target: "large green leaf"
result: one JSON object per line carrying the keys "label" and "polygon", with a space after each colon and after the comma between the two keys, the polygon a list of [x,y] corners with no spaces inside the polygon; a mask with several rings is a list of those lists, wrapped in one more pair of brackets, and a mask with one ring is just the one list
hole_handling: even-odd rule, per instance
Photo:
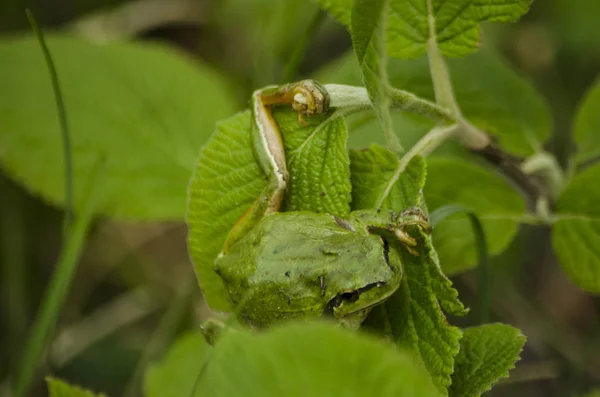
{"label": "large green leaf", "polygon": [[491,388],[499,379],[508,377],[508,371],[514,367],[514,363],[520,359],[519,355],[525,342],[525,337],[518,329],[502,324],[488,324],[465,329],[461,341],[460,351],[456,358],[456,369],[452,377],[452,384],[449,391],[449,397],[478,397],[483,393]]}
{"label": "large green leaf", "polygon": [[596,164],[574,177],[559,199],[557,205],[558,219],[552,229],[552,242],[562,268],[570,279],[581,288],[594,293],[600,293],[600,184],[600,164]]}
{"label": "large green leaf", "polygon": [[600,160],[600,78],[598,78],[593,86],[589,90],[580,106],[575,123],[575,139],[578,145],[578,150],[575,159],[580,163],[595,159]]}
{"label": "large green leaf", "polygon": [[[236,222],[257,198],[265,185],[265,177],[255,160],[250,142],[250,112],[244,112],[219,123],[216,131],[206,145],[201,150],[189,188],[187,220],[189,228],[188,248],[207,302],[215,310],[231,310],[223,283],[214,270],[213,262],[220,251],[228,233]],[[306,127],[300,124],[296,113],[287,108],[275,109],[274,114],[283,136],[290,175],[290,179],[284,202],[284,210],[308,210],[346,216],[349,212],[350,193],[351,189],[346,145],[347,135],[344,120],[336,111],[327,114],[306,118]]]}
{"label": "large green leaf", "polygon": [[[47,42],[55,63],[66,106],[71,135],[74,173],[75,205],[77,211],[83,204],[82,189],[97,158],[104,158],[106,162],[106,175],[103,195],[98,202],[98,212],[124,219],[182,219],[185,211],[185,189],[199,148],[208,138],[217,120],[233,112],[231,99],[220,76],[202,64],[192,62],[176,51],[163,46],[137,43],[122,43],[99,46],[75,38],[58,35],[48,35]],[[0,164],[7,174],[34,193],[57,205],[64,203],[64,172],[62,146],[57,112],[48,71],[36,39],[30,35],[0,39],[0,137]]]}
{"label": "large green leaf", "polygon": [[48,377],[46,379],[48,386],[49,393],[50,397],[106,397],[106,394],[96,394],[90,391],[81,388],[76,386],[71,385],[59,379]]}
{"label": "large green leaf", "polygon": [[[550,133],[550,113],[544,100],[536,91],[531,83],[511,69],[500,57],[490,50],[481,50],[463,59],[448,59],[448,65],[458,103],[465,116],[474,124],[497,138],[503,149],[520,156],[528,156],[540,149]],[[389,65],[389,78],[392,86],[415,93],[420,96],[431,100],[435,98],[426,58],[413,60],[390,60]],[[316,79],[324,83],[333,83],[353,85],[362,85],[361,72],[355,54],[349,53],[338,60],[327,66],[316,74]],[[432,127],[432,123],[412,115],[409,117],[398,111],[392,113],[395,130],[405,147],[410,147]],[[352,128],[358,120],[356,116],[348,120],[351,136],[350,147],[362,147],[371,142],[382,142],[381,128],[376,121],[364,121],[365,115],[360,115],[360,127]]]}
{"label": "large green leaf", "polygon": [[[518,229],[518,218],[525,213],[525,204],[517,192],[499,175],[474,163],[451,157],[433,157],[428,160],[428,182],[425,187],[425,196],[429,207],[433,210],[445,205],[457,205],[468,208],[476,214],[482,223],[490,254],[499,254],[510,244]],[[464,214],[457,214],[449,217],[436,226],[433,233],[433,241],[440,257],[442,267],[447,274],[453,274],[476,266],[478,255],[476,249],[475,238],[468,219]]]}
{"label": "large green leaf", "polygon": [[[427,52],[427,44],[429,40],[435,40],[444,55],[453,56],[464,56],[476,50],[480,43],[480,35],[479,24],[484,21],[505,22],[512,22],[517,20],[528,11],[531,0],[418,0],[414,1],[398,0],[391,0],[387,26],[387,34],[388,50],[391,56],[402,58],[415,58]],[[349,18],[353,0],[316,0],[320,5],[327,10],[342,23],[349,27],[351,22]]]}
{"label": "large green leaf", "polygon": [[[398,247],[403,266],[404,274],[399,290],[383,304],[375,307],[364,325],[369,329],[390,339],[400,346],[407,348],[414,352],[427,369],[440,395],[446,395],[454,365],[454,357],[458,352],[461,333],[459,329],[449,325],[439,306],[457,316],[466,312],[449,280],[443,275],[429,237],[419,234],[416,250],[421,254],[415,257],[402,246]],[[424,207],[422,191],[425,180],[425,165],[423,159],[418,157],[407,164],[402,164],[395,155],[386,149],[373,145],[368,150],[358,151],[351,151],[351,167],[353,186],[353,209],[374,208],[385,208],[399,211],[414,206]]]}
{"label": "large green leaf", "polygon": [[255,334],[244,332],[227,333],[219,340],[197,385],[195,393],[191,393],[190,385],[194,383],[204,359],[199,335],[187,342],[188,351],[178,347],[178,355],[170,354],[165,362],[151,371],[146,378],[146,392],[149,397],[192,396],[316,396],[395,396],[427,396],[432,394],[432,386],[424,370],[403,350],[391,349],[380,341],[359,333],[351,332],[329,324],[305,323],[276,328],[265,333]]}
{"label": "large green leaf", "polygon": [[250,112],[246,111],[218,123],[216,131],[201,151],[188,190],[188,207],[186,218],[189,227],[188,242],[188,249],[206,300],[213,309],[226,311],[231,309],[225,286],[215,271],[213,264],[231,228],[259,195],[265,184],[265,179],[254,157],[250,143],[249,131],[250,125]]}

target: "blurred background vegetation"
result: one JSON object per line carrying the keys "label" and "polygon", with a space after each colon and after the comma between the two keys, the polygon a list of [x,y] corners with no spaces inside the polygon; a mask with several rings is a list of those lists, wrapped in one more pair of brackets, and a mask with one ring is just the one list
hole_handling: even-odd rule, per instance
{"label": "blurred background vegetation", "polygon": [[[71,382],[115,396],[138,396],[145,365],[158,357],[181,332],[196,327],[209,314],[201,296],[186,250],[186,228],[182,220],[139,223],[97,219],[92,228],[41,372],[52,373]],[[4,35],[30,31],[23,9],[29,8],[45,31],[58,30],[99,42],[123,40],[158,41],[179,49],[214,69],[225,80],[231,94],[231,111],[244,109],[253,88],[304,78],[352,49],[348,33],[309,1],[291,0],[162,0],[132,1],[110,0],[1,0],[0,5],[0,32]],[[544,228],[524,227],[506,252],[494,259],[493,320],[505,322],[522,329],[528,339],[523,358],[509,380],[490,393],[496,396],[576,396],[600,385],[600,299],[587,295],[569,283],[558,267],[549,244],[549,232]],[[553,135],[547,147],[565,165],[572,149],[571,128],[575,108],[600,70],[600,2],[596,0],[536,0],[528,14],[515,25],[484,25],[483,46],[496,48],[512,66],[530,79],[549,104],[554,124]],[[62,210],[44,203],[0,172],[0,261],[2,268],[2,316],[0,323],[0,384],[6,390],[8,376],[14,370],[61,248]],[[477,300],[474,270],[452,277],[467,305],[471,306]],[[40,376],[30,395],[43,396],[47,392]],[[474,320],[469,316],[458,324],[467,326]],[[208,115],[213,110],[200,108],[192,110]],[[0,59],[0,63],[10,63],[12,59]],[[211,131],[203,131],[204,141]]]}

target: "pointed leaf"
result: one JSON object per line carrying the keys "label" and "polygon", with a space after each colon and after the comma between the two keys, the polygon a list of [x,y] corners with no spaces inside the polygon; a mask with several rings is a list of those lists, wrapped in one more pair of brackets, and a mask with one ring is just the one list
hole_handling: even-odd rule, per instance
{"label": "pointed leaf", "polygon": [[[55,63],[66,107],[71,136],[76,211],[83,205],[83,189],[96,159],[102,156],[106,162],[106,180],[97,210],[102,214],[125,219],[182,219],[185,211],[184,193],[198,149],[208,138],[216,120],[232,113],[232,99],[222,78],[212,70],[198,62],[192,62],[177,51],[161,45],[137,43],[117,43],[101,46],[67,36],[53,34],[47,36],[47,43]],[[34,36],[17,36],[0,40],[0,138],[0,165],[9,176],[52,204],[62,205],[64,201],[64,170],[60,127],[50,79],[43,56]]]}
{"label": "pointed leaf", "polygon": [[477,397],[492,387],[499,379],[508,377],[508,371],[514,367],[514,363],[520,359],[519,355],[527,338],[517,329],[503,324],[487,324],[480,326],[465,329],[461,343],[460,351],[456,358],[456,369],[452,377],[452,383],[449,393],[449,397]]}
{"label": "pointed leaf", "polygon": [[[525,213],[525,204],[517,192],[499,175],[483,167],[455,158],[435,157],[428,160],[428,182],[425,187],[425,197],[429,206],[433,210],[446,205],[459,205],[470,209],[477,215],[482,224],[488,244],[489,253],[493,255],[499,254],[510,244],[518,229],[518,218]],[[469,221],[464,214],[457,214],[449,217],[436,226],[433,233],[433,241],[438,252],[443,269],[447,273],[453,274],[476,266],[478,257],[476,241]]]}
{"label": "pointed leaf", "polygon": [[595,159],[600,159],[600,112],[598,111],[600,108],[600,76],[589,90],[581,104],[575,121],[575,139],[578,145],[578,150],[575,159],[580,163]]}
{"label": "pointed leaf", "polygon": [[351,30],[353,45],[362,73],[364,83],[375,111],[381,123],[386,139],[391,147],[395,149],[401,149],[400,143],[394,132],[389,106],[391,102],[389,95],[389,90],[387,72],[387,54],[385,46],[385,28],[387,16],[389,9],[389,0],[354,0],[351,16]]}
{"label": "pointed leaf", "polygon": [[[402,396],[422,396],[431,395],[432,387],[425,371],[404,351],[390,348],[380,341],[359,333],[349,331],[330,324],[302,323],[273,329],[261,334],[244,332],[228,333],[218,342],[194,393],[190,395],[188,387],[178,388],[181,384],[188,386],[194,382],[202,360],[202,354],[197,350],[179,351],[186,356],[178,355],[187,365],[183,366],[170,357],[147,377],[146,389],[148,397],[193,396],[316,396]],[[162,392],[170,382],[171,391],[177,389],[177,394]],[[151,380],[157,377],[162,377],[161,385]],[[194,377],[183,380],[181,374],[190,375]]]}
{"label": "pointed leaf", "polygon": [[[443,54],[449,56],[464,56],[476,50],[480,43],[480,31],[479,24],[486,21],[499,22],[513,22],[517,20],[528,11],[532,0],[419,0],[415,1],[391,0],[387,28],[387,34],[388,50],[391,56],[402,58],[414,58],[426,53],[428,40],[435,40]],[[346,26],[350,26],[347,16],[352,6],[352,0],[316,0],[319,4]]]}
{"label": "pointed leaf", "polygon": [[596,294],[600,293],[600,187],[597,183],[600,179],[600,164],[596,164],[574,177],[559,199],[557,205],[558,219],[552,228],[552,242],[560,263],[570,280],[583,289]]}
{"label": "pointed leaf", "polygon": [[[399,290],[383,304],[375,307],[367,319],[365,326],[375,332],[386,336],[400,346],[411,349],[428,370],[440,395],[446,395],[453,369],[454,356],[458,353],[458,344],[461,334],[459,329],[449,325],[439,306],[456,315],[466,314],[466,311],[451,283],[442,273],[429,237],[419,234],[417,248],[419,256],[412,255],[403,246],[398,248],[402,261],[404,273]],[[398,211],[417,205],[423,207],[422,191],[425,180],[425,163],[419,156],[407,164],[405,169],[401,172],[401,164],[396,156],[386,149],[373,145],[367,150],[350,152],[353,187],[353,197],[362,199],[353,200],[353,209],[372,208],[386,208]]]}
{"label": "pointed leaf", "polygon": [[46,379],[48,386],[49,393],[50,397],[106,397],[106,394],[96,394],[90,391],[81,388],[77,386],[70,385],[67,383],[59,379],[48,377]]}

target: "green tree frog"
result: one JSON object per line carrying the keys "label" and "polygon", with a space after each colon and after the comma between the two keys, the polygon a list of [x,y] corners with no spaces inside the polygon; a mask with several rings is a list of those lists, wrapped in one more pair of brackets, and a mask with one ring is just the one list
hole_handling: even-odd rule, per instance
{"label": "green tree frog", "polygon": [[289,104],[299,114],[299,122],[303,123],[303,117],[328,111],[328,96],[326,90],[318,83],[310,79],[282,86],[272,86],[256,91],[252,98],[252,119],[251,134],[255,155],[267,178],[266,186],[258,198],[231,230],[215,263],[215,269],[226,285],[232,302],[237,306],[240,316],[252,327],[266,327],[285,320],[318,318],[327,315],[350,327],[358,327],[372,307],[385,301],[399,287],[402,274],[402,266],[398,250],[403,246],[415,255],[412,247],[417,243],[405,230],[413,225],[429,232],[430,228],[424,213],[415,207],[399,213],[387,210],[364,210],[352,212],[347,219],[308,211],[292,212],[279,212],[288,177],[281,133],[271,113],[272,105]]}

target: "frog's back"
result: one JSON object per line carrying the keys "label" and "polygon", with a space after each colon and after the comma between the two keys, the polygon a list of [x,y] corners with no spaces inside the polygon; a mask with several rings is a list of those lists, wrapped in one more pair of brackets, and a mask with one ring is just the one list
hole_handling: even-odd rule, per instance
{"label": "frog's back", "polygon": [[341,291],[356,289],[370,282],[389,278],[390,269],[385,266],[368,266],[376,261],[383,261],[383,249],[379,237],[357,232],[337,222],[332,215],[307,212],[274,213],[266,217],[230,252],[216,263],[216,268],[227,285],[232,299],[236,305],[245,298],[243,314],[254,326],[268,325],[276,321],[300,318],[319,318],[327,308],[328,303]]}

